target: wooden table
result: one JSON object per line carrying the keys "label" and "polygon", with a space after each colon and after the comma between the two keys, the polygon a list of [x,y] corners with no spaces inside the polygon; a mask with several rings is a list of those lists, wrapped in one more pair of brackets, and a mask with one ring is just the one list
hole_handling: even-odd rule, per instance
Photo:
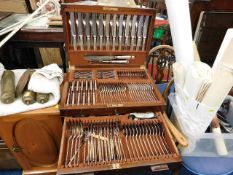
{"label": "wooden table", "polygon": [[63,29],[61,28],[50,28],[46,29],[21,29],[21,31],[16,34],[10,41],[13,45],[13,46],[20,47],[30,47],[37,48],[41,47],[52,48],[59,48],[62,60],[62,63],[63,69],[66,73],[67,64],[66,60],[66,56],[64,48],[64,40]]}
{"label": "wooden table", "polygon": [[[67,66],[66,56],[64,48],[64,40],[63,31],[62,27],[58,28],[38,29],[22,29],[13,36],[4,47],[2,52],[4,52],[3,56],[3,64],[5,61],[5,63],[9,69],[24,68],[29,68],[27,67],[22,67],[26,65],[22,63],[17,66],[17,61],[24,59],[32,59],[28,62],[31,64],[36,64],[36,55],[34,52],[35,49],[42,48],[58,48],[60,49],[60,53],[62,60],[62,65],[64,72],[66,72]],[[11,63],[6,59],[13,60]],[[30,67],[33,68],[37,68],[35,67]],[[5,57],[6,60],[4,60]]]}

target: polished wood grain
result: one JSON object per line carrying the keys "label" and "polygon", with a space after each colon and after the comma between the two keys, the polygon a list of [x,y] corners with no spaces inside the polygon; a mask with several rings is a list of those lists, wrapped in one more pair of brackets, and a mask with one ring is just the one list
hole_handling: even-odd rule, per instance
{"label": "polished wood grain", "polygon": [[[72,106],[72,105],[67,106],[66,103],[67,97],[68,95],[69,83],[70,82],[74,80],[75,82],[74,73],[81,70],[83,71],[92,69],[93,75],[95,75],[98,70],[108,70],[121,71],[125,70],[124,68],[120,67],[111,68],[107,68],[103,67],[105,68],[78,68],[74,70],[72,70],[68,73],[64,83],[60,105],[60,110],[61,116],[77,116],[102,115],[106,115],[121,114],[133,112],[141,112],[146,111],[159,110],[164,109],[166,104],[163,98],[154,82],[154,81],[145,69],[143,66],[142,68],[136,67],[137,68],[127,67],[128,72],[129,71],[144,71],[147,76],[146,77],[148,78],[141,80],[133,79],[128,78],[123,80],[124,82],[137,83],[146,83],[152,86],[153,88],[152,92],[155,96],[157,99],[154,101],[149,102],[151,103],[145,102],[138,102],[128,101],[127,103],[123,103],[118,106],[116,105],[111,105],[103,104],[102,102],[95,105],[87,105],[87,104],[82,106],[76,105]],[[109,83],[114,82],[123,82],[117,78],[113,80],[109,79],[103,80],[102,79],[101,82]],[[92,81],[93,80],[99,81],[101,80],[94,77],[93,77]],[[97,101],[101,100],[100,99],[97,95]]]}
{"label": "polished wood grain", "polygon": [[23,171],[22,175],[30,175],[34,174],[39,175],[56,175],[57,171],[57,165],[53,165],[55,166],[47,167],[32,168],[31,170],[23,170]]}
{"label": "polished wood grain", "polygon": [[41,109],[37,110],[8,116],[0,118],[0,130],[2,138],[20,165],[24,170],[29,170],[46,167],[56,167],[57,160],[59,152],[62,126],[61,120],[59,115],[59,111],[57,107],[49,107],[51,108]]}
{"label": "polished wood grain", "polygon": [[[80,67],[98,67],[102,66],[107,67],[119,67],[119,65],[113,64],[93,64],[89,62],[85,59],[85,55],[112,55],[110,56],[117,55],[131,55],[136,57],[130,60],[129,63],[130,64],[120,65],[122,67],[139,66],[144,64],[148,55],[152,38],[154,26],[154,22],[156,13],[156,9],[146,8],[138,8],[116,7],[102,6],[98,5],[92,6],[87,5],[67,4],[63,4],[61,11],[63,22],[63,26],[66,48],[66,50],[71,66]],[[69,12],[86,13],[108,14],[127,15],[144,15],[150,17],[146,42],[145,51],[131,51],[130,49],[122,50],[118,50],[118,47],[114,50],[112,49],[106,50],[104,45],[103,50],[99,50],[98,45],[95,52],[92,45],[89,50],[82,50],[78,47],[76,52],[71,46],[71,42],[70,39],[71,35],[69,21]]]}
{"label": "polished wood grain", "polygon": [[[133,124],[135,121],[128,119],[129,114],[114,116],[92,116],[84,118],[72,118],[66,117],[64,123],[62,138],[62,146],[60,150],[59,160],[58,167],[58,174],[64,174],[83,173],[96,172],[109,170],[113,169],[117,170],[136,167],[142,167],[158,165],[167,165],[172,166],[172,164],[180,164],[181,160],[178,150],[173,142],[172,137],[164,121],[163,116],[161,112],[155,112],[157,117],[154,119],[150,119],[136,122],[150,122],[152,121],[161,124],[164,131],[165,140],[168,145],[170,152],[170,154],[163,155],[156,158],[142,159],[136,161],[132,161],[127,152],[125,152],[126,156],[126,161],[116,163],[120,166],[113,168],[113,164],[105,163],[101,164],[101,163],[94,165],[96,166],[90,165],[91,166],[86,165],[82,165],[82,160],[79,166],[64,167],[65,158],[67,146],[67,141],[69,137],[68,131],[69,129],[68,124],[69,122],[82,121],[83,123],[94,122],[99,122],[108,120],[111,121],[118,121],[123,124]],[[127,151],[126,144],[122,138],[123,145],[123,149]],[[82,153],[82,146],[81,148],[80,147]]]}
{"label": "polished wood grain", "polygon": [[45,29],[21,29],[21,31],[16,34],[11,40],[12,41],[17,41],[24,42],[22,41],[29,42],[44,42],[42,43],[48,42],[52,43],[53,42],[60,43],[58,42],[63,42],[65,41],[63,33],[63,29],[61,28],[49,28]]}

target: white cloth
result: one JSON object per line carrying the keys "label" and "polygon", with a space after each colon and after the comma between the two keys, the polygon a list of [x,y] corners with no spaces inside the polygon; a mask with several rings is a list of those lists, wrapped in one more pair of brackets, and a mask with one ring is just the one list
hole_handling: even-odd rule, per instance
{"label": "white cloth", "polygon": [[189,1],[187,0],[176,0],[178,1],[172,0],[165,0],[167,11],[170,29],[172,37],[173,45],[175,53],[176,59],[176,61],[178,61],[182,63],[185,67],[192,64],[194,61],[194,57],[192,43],[192,35],[191,24],[189,6]]}
{"label": "white cloth", "polygon": [[[187,137],[188,138],[190,138],[190,136],[197,136],[202,134],[205,133],[205,132],[212,120],[216,114],[217,110],[216,108],[212,108],[203,104],[198,102],[194,99],[189,96],[185,92],[181,95],[182,94],[173,94],[173,93],[169,95],[169,99],[172,106],[177,119],[177,122],[178,126],[181,130]],[[181,89],[180,92],[182,92]]]}
{"label": "white cloth", "polygon": [[[1,83],[1,78],[4,71],[4,67],[2,63],[0,63],[0,81]],[[1,86],[0,88],[1,90]],[[1,92],[1,91],[0,90],[0,92]]]}
{"label": "white cloth", "polygon": [[212,72],[211,67],[204,63],[199,61],[198,61],[196,62],[195,62],[191,65],[188,68],[185,74],[185,80],[184,84],[183,89],[189,96],[195,99],[197,99],[196,98],[201,87],[205,85],[207,83],[211,83],[212,79]]}
{"label": "white cloth", "polygon": [[[62,83],[63,79],[63,74],[61,69],[55,64],[51,64],[35,71],[32,75],[28,85],[28,89],[34,91],[34,92],[47,93],[51,93],[50,98],[50,99],[47,103],[41,104],[36,102],[33,104],[29,105],[25,105],[22,101],[21,96],[16,99],[13,103],[9,104],[4,104],[0,102],[0,116],[4,116],[17,113],[24,112],[37,109],[48,107],[55,105],[59,102],[60,98],[60,84]],[[16,69],[18,70],[13,70],[13,71],[15,75],[15,84],[16,86],[18,82],[23,73],[27,70],[24,69]],[[0,68],[0,77],[1,77],[4,70]],[[0,87],[0,91],[1,93],[1,89]]]}

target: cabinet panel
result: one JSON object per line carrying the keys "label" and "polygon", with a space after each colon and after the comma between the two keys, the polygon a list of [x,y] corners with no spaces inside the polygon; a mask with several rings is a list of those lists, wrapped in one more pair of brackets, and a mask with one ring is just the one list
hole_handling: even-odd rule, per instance
{"label": "cabinet panel", "polygon": [[27,159],[28,159],[33,166],[41,166],[46,165],[55,164],[57,159],[58,148],[54,138],[55,137],[51,130],[46,124],[45,122],[40,121],[28,118],[20,120],[16,122],[13,128],[13,137],[15,143],[19,148]]}
{"label": "cabinet panel", "polygon": [[50,112],[37,112],[33,112],[21,114],[0,118],[0,130],[3,139],[10,150],[17,160],[21,167],[25,170],[30,170],[38,167],[52,167],[56,166],[57,161],[59,152],[62,126],[60,116],[56,108]]}

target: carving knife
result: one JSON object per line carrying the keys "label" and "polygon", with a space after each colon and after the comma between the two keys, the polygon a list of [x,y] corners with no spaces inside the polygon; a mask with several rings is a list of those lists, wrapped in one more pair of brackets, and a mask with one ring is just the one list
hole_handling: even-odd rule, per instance
{"label": "carving knife", "polygon": [[96,50],[96,42],[97,38],[96,31],[96,15],[94,12],[92,15],[92,29],[91,27],[92,31],[93,40],[94,50]]}
{"label": "carving knife", "polygon": [[119,22],[119,34],[118,32],[119,40],[119,50],[121,50],[122,44],[123,30],[123,21],[124,15],[120,15]]}
{"label": "carving knife", "polygon": [[75,23],[74,16],[74,12],[70,12],[70,18],[69,23],[70,21],[71,35],[72,35],[71,40],[71,44],[74,48],[74,50],[77,50],[76,34]]}
{"label": "carving knife", "polygon": [[106,42],[106,49],[109,50],[109,48],[110,42],[109,44],[110,40],[109,42],[110,38],[110,14],[107,14],[106,17],[105,24],[105,28]]}
{"label": "carving knife", "polygon": [[99,63],[112,64],[126,64],[130,62],[127,60],[101,60],[99,61],[91,60],[91,63]]}
{"label": "carving knife", "polygon": [[113,50],[115,50],[116,40],[116,28],[117,30],[116,26],[117,16],[116,14],[114,15],[113,16],[112,30],[113,42]]}
{"label": "carving knife", "polygon": [[98,32],[99,36],[99,40],[100,50],[104,49],[103,48],[103,14],[100,14],[99,17],[99,24],[98,22],[99,26],[98,28],[99,30]]}
{"label": "carving knife", "polygon": [[136,50],[138,51],[141,46],[142,38],[142,32],[143,24],[144,16],[140,16],[138,28],[137,35],[137,43]]}
{"label": "carving knife", "polygon": [[136,32],[137,20],[137,15],[134,15],[133,17],[131,31],[131,46],[130,50],[133,50],[135,45]]}
{"label": "carving knife", "polygon": [[142,49],[144,52],[146,45],[145,47],[147,37],[147,33],[149,21],[149,16],[146,16],[144,24],[143,33],[143,42]]}
{"label": "carving knife", "polygon": [[88,55],[90,56],[87,55],[85,58],[92,61],[105,61],[109,60],[107,61],[114,60],[127,60],[134,59],[134,56],[128,55],[123,55],[109,56],[92,56]]}
{"label": "carving knife", "polygon": [[90,50],[90,24],[89,15],[91,14],[87,13],[85,15],[85,33],[86,37],[87,41],[86,39],[87,43],[87,50]]}
{"label": "carving knife", "polygon": [[130,24],[131,15],[127,15],[126,21],[125,24],[125,48],[126,50],[129,45],[129,30],[131,23]]}
{"label": "carving knife", "polygon": [[83,45],[83,30],[82,26],[83,28],[82,23],[82,14],[80,13],[78,13],[78,21],[76,21],[77,27],[78,27],[78,31],[79,43],[81,50],[84,50]]}

